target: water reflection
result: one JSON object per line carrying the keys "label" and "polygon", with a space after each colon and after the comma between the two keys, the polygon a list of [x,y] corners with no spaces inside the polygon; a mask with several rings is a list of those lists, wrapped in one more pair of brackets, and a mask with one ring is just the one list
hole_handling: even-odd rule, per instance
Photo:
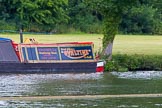
{"label": "water reflection", "polygon": [[134,72],[111,72],[111,74],[117,76],[118,78],[129,79],[157,79],[162,78],[162,72],[160,71],[138,71]]}
{"label": "water reflection", "polygon": [[2,105],[0,105],[0,108],[161,108],[162,106],[162,98],[108,98],[106,99],[86,99],[82,100],[78,99],[72,100],[53,100],[35,101],[4,101],[4,104]]}
{"label": "water reflection", "polygon": [[[145,71],[143,72],[121,72],[123,73],[116,72],[100,74],[93,73],[91,74],[26,74],[28,75],[22,74],[12,74],[0,75],[0,96],[48,96],[81,95],[94,95],[127,94],[145,94],[162,93],[162,72],[150,71]],[[63,108],[81,108],[85,107],[92,108],[106,108],[104,107],[113,108],[131,108],[140,107],[138,108],[144,107],[151,108],[162,107],[161,98],[109,98],[107,99],[80,99],[72,100],[74,99],[62,100],[52,100],[36,101],[38,100],[32,101],[0,101],[0,108],[6,108],[10,107],[12,108],[21,107],[38,108],[42,107]]]}
{"label": "water reflection", "polygon": [[[92,81],[102,79],[103,75],[104,74],[95,73],[91,73],[93,74],[25,74],[10,74],[0,75],[0,96],[15,96],[34,95],[50,95],[56,93],[55,95],[59,95],[61,93],[67,93],[68,95],[68,92],[75,93],[79,92],[79,90],[73,90],[74,87],[79,85],[80,86],[84,83],[82,82]],[[68,88],[68,90],[64,89],[67,88]],[[59,92],[59,94],[57,93],[55,92]],[[89,84],[88,82],[87,84]]]}

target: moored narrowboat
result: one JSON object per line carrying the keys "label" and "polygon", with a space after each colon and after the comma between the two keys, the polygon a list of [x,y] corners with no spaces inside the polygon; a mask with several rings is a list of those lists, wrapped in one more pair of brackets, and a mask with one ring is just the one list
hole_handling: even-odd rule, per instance
{"label": "moored narrowboat", "polygon": [[103,61],[100,61],[96,60],[93,51],[93,42],[77,42],[57,43],[52,43],[48,44],[40,43],[37,42],[33,39],[28,39],[24,40],[27,42],[17,44],[10,39],[6,38],[0,38],[0,73],[42,73],[40,74],[49,73],[87,73],[102,72],[104,71],[104,67]]}

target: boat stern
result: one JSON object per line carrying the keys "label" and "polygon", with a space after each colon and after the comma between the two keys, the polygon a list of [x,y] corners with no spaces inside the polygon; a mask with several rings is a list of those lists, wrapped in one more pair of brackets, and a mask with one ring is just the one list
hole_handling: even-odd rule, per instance
{"label": "boat stern", "polygon": [[104,72],[104,66],[105,62],[101,60],[99,61],[97,61],[97,63],[96,72],[99,73]]}

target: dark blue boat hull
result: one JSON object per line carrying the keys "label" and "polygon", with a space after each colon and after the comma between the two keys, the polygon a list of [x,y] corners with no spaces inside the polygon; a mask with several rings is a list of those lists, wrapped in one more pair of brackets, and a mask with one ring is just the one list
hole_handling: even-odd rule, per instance
{"label": "dark blue boat hull", "polygon": [[0,63],[0,73],[14,73],[25,74],[29,73],[32,74],[37,73],[41,74],[52,73],[58,73],[56,74],[61,73],[92,73],[96,72],[96,68],[97,64],[96,62],[77,62],[61,63],[19,63],[15,62],[17,63]]}

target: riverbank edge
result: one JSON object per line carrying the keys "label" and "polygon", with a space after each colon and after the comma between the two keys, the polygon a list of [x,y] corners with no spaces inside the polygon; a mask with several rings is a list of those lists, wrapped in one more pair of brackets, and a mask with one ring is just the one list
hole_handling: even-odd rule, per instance
{"label": "riverbank edge", "polygon": [[136,54],[132,55],[124,54],[116,54],[112,56],[112,60],[106,60],[105,68],[105,72],[109,72],[116,71],[120,72],[135,71],[162,71],[162,55],[148,55]]}

